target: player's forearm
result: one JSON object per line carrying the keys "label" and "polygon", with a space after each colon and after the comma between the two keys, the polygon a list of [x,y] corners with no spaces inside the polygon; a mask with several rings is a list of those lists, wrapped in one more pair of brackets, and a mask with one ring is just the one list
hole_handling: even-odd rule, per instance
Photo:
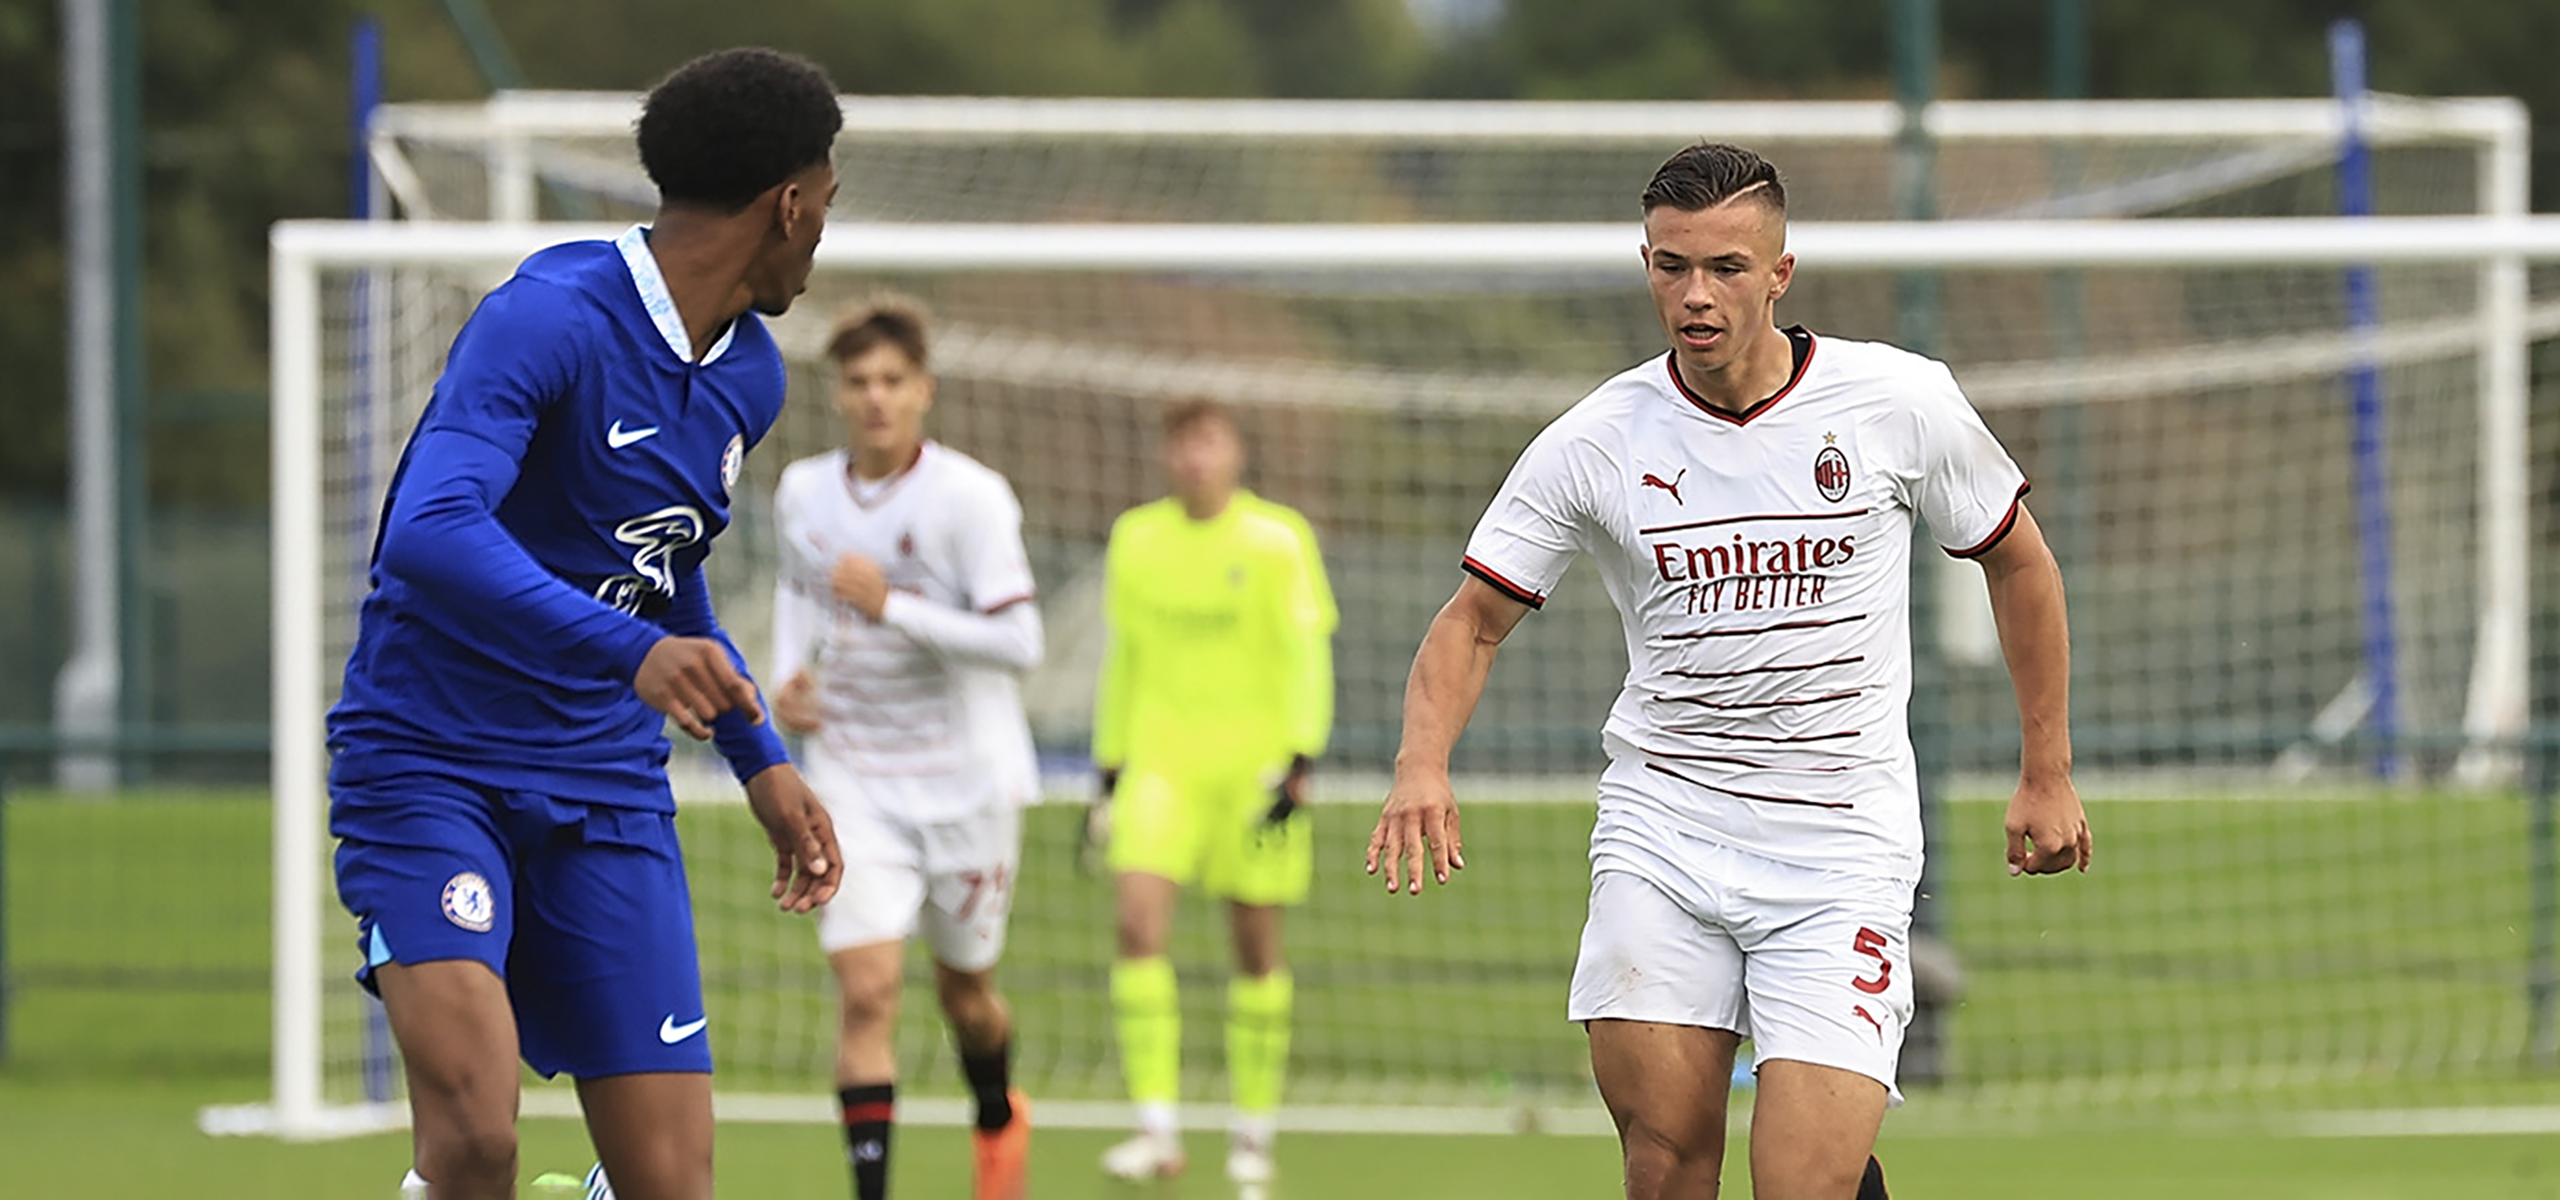
{"label": "player's forearm", "polygon": [[944,659],[959,663],[1025,672],[1039,667],[1044,655],[1044,630],[1036,605],[1025,599],[988,614],[950,607],[913,593],[892,592],[883,609],[883,622]]}
{"label": "player's forearm", "polygon": [[1403,728],[1395,768],[1400,775],[1410,771],[1445,773],[1457,739],[1464,730],[1485,687],[1500,643],[1452,607],[1434,617],[1412,664],[1405,693]]}
{"label": "player's forearm", "polygon": [[1283,678],[1288,689],[1284,699],[1283,719],[1290,753],[1309,760],[1321,758],[1328,747],[1334,707],[1334,678],[1330,637],[1320,626],[1312,626],[1294,632],[1287,643],[1288,663]]}
{"label": "player's forearm", "polygon": [[1124,764],[1127,750],[1128,650],[1125,640],[1113,630],[1105,627],[1106,646],[1103,663],[1097,680],[1091,756],[1096,766],[1108,770],[1115,770]]}
{"label": "player's forearm", "polygon": [[2029,778],[2067,777],[2073,761],[2068,722],[2070,653],[2065,592],[2058,566],[2039,539],[2029,553],[1996,563],[1986,563],[1986,579],[2001,646],[2015,692],[2022,730],[2021,774]]}
{"label": "player's forearm", "polygon": [[537,563],[494,517],[495,502],[514,483],[516,465],[494,446],[465,434],[433,430],[417,438],[395,505],[384,525],[377,567],[443,608],[514,644],[518,653],[566,658],[582,671],[602,677],[630,678],[662,633],[647,622],[617,610],[570,586]]}

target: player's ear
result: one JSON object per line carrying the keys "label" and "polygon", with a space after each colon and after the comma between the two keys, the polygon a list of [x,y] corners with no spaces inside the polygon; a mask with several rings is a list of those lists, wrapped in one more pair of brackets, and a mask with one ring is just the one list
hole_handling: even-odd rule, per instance
{"label": "player's ear", "polygon": [[1795,260],[1791,252],[1781,254],[1772,272],[1772,283],[1768,299],[1773,303],[1784,296],[1790,287]]}
{"label": "player's ear", "polygon": [[796,235],[807,216],[808,191],[798,177],[792,177],[777,186],[774,211],[776,223],[787,241]]}
{"label": "player's ear", "polygon": [[777,227],[786,240],[794,239],[812,222],[822,220],[827,199],[821,186],[824,174],[813,171],[803,171],[787,178],[775,187],[772,196],[772,211]]}

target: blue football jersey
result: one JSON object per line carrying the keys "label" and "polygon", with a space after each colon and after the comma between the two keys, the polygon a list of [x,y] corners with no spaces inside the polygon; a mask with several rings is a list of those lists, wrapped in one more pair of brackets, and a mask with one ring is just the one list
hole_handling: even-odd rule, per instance
{"label": "blue football jersey", "polygon": [[[663,718],[638,700],[631,683],[650,647],[670,633],[728,640],[712,617],[701,565],[726,524],[745,455],[772,426],[785,396],[785,368],[769,332],[755,314],[742,314],[697,362],[641,228],[614,242],[574,242],[539,252],[485,299],[462,330],[389,488],[341,700],[329,715],[333,783],[354,784],[419,771],[594,803],[668,809]],[[775,734],[733,712],[717,723],[718,743],[742,779],[784,758]]]}

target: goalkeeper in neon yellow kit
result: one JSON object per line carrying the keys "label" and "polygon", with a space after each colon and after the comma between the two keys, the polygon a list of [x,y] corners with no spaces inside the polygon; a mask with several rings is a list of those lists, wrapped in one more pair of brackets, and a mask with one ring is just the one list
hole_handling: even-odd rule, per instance
{"label": "goalkeeper in neon yellow kit", "polygon": [[1122,1061],[1141,1129],[1103,1156],[1106,1172],[1127,1179],[1170,1177],[1184,1168],[1176,1115],[1180,1035],[1177,985],[1165,947],[1178,890],[1193,883],[1229,901],[1237,971],[1229,986],[1226,1045],[1235,1119],[1227,1172],[1238,1183],[1261,1183],[1273,1175],[1272,1144],[1288,1049],[1293,987],[1281,952],[1281,909],[1304,900],[1314,869],[1304,794],[1308,769],[1324,749],[1332,714],[1331,635],[1338,617],[1312,532],[1302,515],[1238,488],[1245,451],[1232,415],[1210,401],[1192,401],[1168,413],[1164,452],[1175,495],[1127,511],[1114,525],[1107,554],[1105,607],[1110,645],[1099,679],[1093,749],[1103,788],[1088,833],[1104,842],[1117,890],[1118,952],[1110,986]]}

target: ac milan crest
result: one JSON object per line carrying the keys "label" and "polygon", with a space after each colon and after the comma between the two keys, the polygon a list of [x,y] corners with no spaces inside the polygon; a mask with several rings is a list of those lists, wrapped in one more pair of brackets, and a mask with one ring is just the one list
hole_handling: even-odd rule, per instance
{"label": "ac milan crest", "polygon": [[1813,466],[1813,479],[1820,494],[1826,501],[1837,502],[1845,498],[1850,489],[1851,469],[1845,454],[1835,446],[1826,446],[1816,454]]}

